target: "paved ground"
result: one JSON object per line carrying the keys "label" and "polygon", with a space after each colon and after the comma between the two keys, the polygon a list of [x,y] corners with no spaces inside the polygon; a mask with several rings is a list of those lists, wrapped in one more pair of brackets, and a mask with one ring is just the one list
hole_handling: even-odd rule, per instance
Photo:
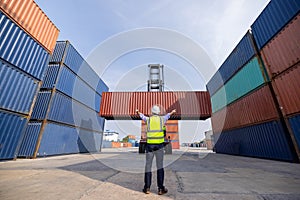
{"label": "paved ground", "polygon": [[165,157],[165,184],[169,191],[166,195],[161,196],[157,195],[156,180],[156,173],[153,174],[153,184],[151,188],[151,194],[147,195],[141,192],[143,184],[144,155],[139,155],[134,147],[123,149],[103,149],[103,153],[91,154],[70,155],[42,158],[30,160],[26,159],[19,159],[15,161],[0,162],[0,199],[45,200],[58,200],[117,199],[211,199],[238,200],[243,199],[252,200],[281,199],[279,200],[300,199],[300,165],[291,163],[219,154],[215,154],[201,149],[183,149]]}

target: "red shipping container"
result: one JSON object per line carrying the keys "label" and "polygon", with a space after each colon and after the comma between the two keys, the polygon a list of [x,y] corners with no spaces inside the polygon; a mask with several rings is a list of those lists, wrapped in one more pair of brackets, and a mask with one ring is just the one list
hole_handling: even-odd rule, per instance
{"label": "red shipping container", "polygon": [[102,97],[100,109],[100,116],[108,119],[135,119],[137,120],[141,118],[136,114],[135,110],[138,109],[146,115],[151,115],[151,109],[153,105],[160,105],[162,115],[175,109],[177,112],[171,116],[171,119],[176,120],[194,120],[198,119],[205,120],[211,116],[211,105],[210,96],[208,92],[194,91],[196,92],[106,92],[102,93]]}
{"label": "red shipping container", "polygon": [[290,67],[294,65],[300,61],[300,12],[296,17],[287,24],[261,51],[261,54],[265,65],[270,76],[270,77],[274,77]]}
{"label": "red shipping container", "polygon": [[179,141],[172,141],[171,144],[172,145],[172,149],[180,149],[180,146]]}
{"label": "red shipping container", "polygon": [[39,43],[50,53],[54,53],[53,52],[59,32],[58,28],[54,25],[43,11],[39,7],[33,0],[0,0],[0,10],[3,12],[16,23],[26,32],[30,35]]}
{"label": "red shipping container", "polygon": [[170,136],[170,140],[173,141],[174,140],[179,141],[179,134],[177,133],[171,132],[173,133],[168,133],[166,134],[168,139]]}
{"label": "red shipping container", "polygon": [[247,126],[262,122],[274,120],[280,118],[268,84],[253,92],[241,99],[229,105],[221,110],[217,112],[212,114],[211,123],[212,121],[212,127],[214,132],[220,132],[225,130],[229,130],[235,128]]}
{"label": "red shipping container", "polygon": [[299,113],[300,111],[300,63],[297,64],[297,65],[287,71],[286,71],[272,81],[272,84],[279,102],[280,108],[285,116],[291,115],[295,113]]}

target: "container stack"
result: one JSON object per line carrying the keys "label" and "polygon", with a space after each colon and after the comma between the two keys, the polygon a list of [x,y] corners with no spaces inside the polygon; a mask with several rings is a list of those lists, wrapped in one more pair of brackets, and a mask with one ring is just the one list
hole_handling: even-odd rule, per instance
{"label": "container stack", "polygon": [[25,133],[25,137],[20,148],[19,157],[31,157],[52,155],[100,151],[103,134],[104,124],[104,118],[99,117],[100,105],[101,98],[104,91],[108,91],[108,87],[104,83],[77,51],[68,41],[60,41],[56,43],[53,55],[51,56],[50,60],[43,83],[39,92],[37,98],[32,114]]}
{"label": "container stack", "polygon": [[32,112],[33,105],[36,100],[37,96],[50,55],[54,48],[59,32],[56,26],[52,23],[41,9],[37,5],[33,0],[26,0],[22,1],[12,0],[0,0],[0,91],[0,159],[12,159],[16,158],[18,153],[21,142],[24,136],[24,131]]}
{"label": "container stack", "polygon": [[[179,137],[178,124],[178,120],[168,120],[165,125],[166,129],[166,137],[171,141],[172,149],[178,149],[180,148]],[[142,138],[146,138],[146,133],[147,127],[145,122],[143,120],[141,123],[141,136]]]}
{"label": "container stack", "polygon": [[[249,32],[245,35],[208,83],[207,88],[211,95],[212,109],[212,126],[216,143],[214,147],[216,152],[265,158],[291,161],[295,161],[297,156],[293,139],[293,135],[289,133],[286,123],[282,116],[283,105],[276,96],[280,97],[280,93],[284,93],[287,89],[282,88],[283,78],[284,74],[289,74],[295,76],[296,73],[288,73],[289,70],[297,72],[297,64],[299,60],[299,42],[299,30],[288,28],[292,25],[299,28],[299,24],[295,25],[300,6],[300,2],[295,0],[288,1],[280,0],[273,0],[267,6],[251,27],[253,35]],[[299,87],[299,81],[296,81],[296,77],[285,78],[284,82],[290,91],[294,91],[297,93],[286,96],[286,101],[292,101],[294,105],[299,105]],[[280,37],[285,38],[285,49],[281,52],[297,55],[288,61],[277,53],[283,47],[278,48],[278,42],[272,42],[275,38],[279,37],[285,29],[292,29],[284,32],[292,32],[289,36],[285,35]],[[268,59],[271,57],[278,60],[272,60],[282,68],[282,62],[288,62],[288,67],[274,75],[275,66],[270,71],[270,65]],[[270,44],[274,43],[273,50],[270,50]],[[295,42],[294,46],[286,43],[288,41],[291,43]],[[300,110],[294,109],[292,113],[294,114]],[[293,34],[295,38],[288,38]],[[267,57],[268,53],[273,56]],[[298,88],[293,90],[292,86]]]}

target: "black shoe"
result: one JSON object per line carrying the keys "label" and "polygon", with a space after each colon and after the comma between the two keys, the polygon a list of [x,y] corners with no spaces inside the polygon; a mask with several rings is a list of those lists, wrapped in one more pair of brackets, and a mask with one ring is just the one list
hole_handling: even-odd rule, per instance
{"label": "black shoe", "polygon": [[144,188],[143,191],[145,194],[150,194],[150,188]]}
{"label": "black shoe", "polygon": [[158,190],[158,195],[162,195],[167,193],[168,191],[165,187],[163,188]]}

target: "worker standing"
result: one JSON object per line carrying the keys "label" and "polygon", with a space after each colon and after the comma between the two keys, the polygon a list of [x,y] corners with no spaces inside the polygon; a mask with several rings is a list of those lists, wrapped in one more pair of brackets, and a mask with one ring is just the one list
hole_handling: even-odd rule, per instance
{"label": "worker standing", "polygon": [[146,160],[144,180],[144,187],[143,192],[149,195],[150,190],[152,175],[151,169],[154,156],[156,157],[157,178],[158,194],[161,195],[167,193],[168,191],[164,186],[164,170],[163,166],[164,146],[164,136],[163,127],[166,122],[170,117],[170,116],[176,112],[176,110],[173,110],[169,113],[164,116],[159,116],[160,112],[160,108],[156,105],[154,105],[151,110],[152,114],[150,117],[147,117],[137,109],[135,110],[142,120],[146,122],[147,128],[146,141],[147,139],[146,150]]}

